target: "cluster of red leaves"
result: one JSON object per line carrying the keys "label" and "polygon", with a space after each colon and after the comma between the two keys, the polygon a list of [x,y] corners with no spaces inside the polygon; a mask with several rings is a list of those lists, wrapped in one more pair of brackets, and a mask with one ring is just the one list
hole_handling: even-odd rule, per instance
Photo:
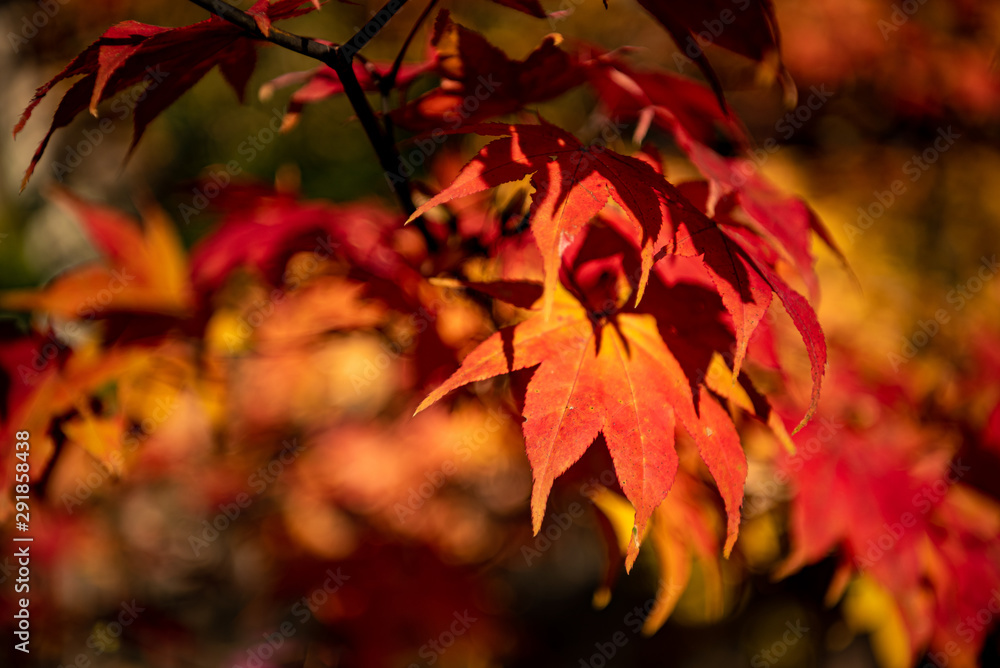
{"label": "cluster of red leaves", "polygon": [[[140,89],[134,109],[134,132],[131,148],[135,147],[149,123],[216,66],[241,100],[256,65],[256,41],[226,20],[214,16],[209,19],[189,26],[168,28],[127,21],[111,27],[49,82],[39,88],[14,129],[15,136],[22,130],[34,109],[54,86],[62,81],[79,77],[59,103],[49,130],[37,149],[25,175],[22,187],[26,184],[55,130],[66,126],[85,109],[97,116],[99,104],[128,89]],[[249,11],[260,27],[269,26],[270,22],[295,17],[318,8],[318,0],[305,9],[306,0],[281,0],[273,5],[267,0],[259,0]]]}
{"label": "cluster of red leaves", "polygon": [[[402,67],[392,83],[403,95],[391,122],[417,132],[478,134],[491,140],[458,171],[443,149],[431,170],[450,175],[408,220],[372,202],[333,205],[251,184],[230,184],[214,202],[219,223],[186,258],[163,214],[147,206],[142,230],[121,214],[65,196],[102,258],[57,278],[42,290],[4,295],[0,305],[41,315],[28,336],[0,346],[7,391],[5,430],[28,429],[37,437],[33,468],[35,489],[53,499],[65,491],[76,453],[87,453],[138,485],[188,465],[207,466],[203,510],[239,495],[244,474],[279,455],[274,444],[293,433],[309,446],[278,499],[282,516],[264,528],[277,544],[291,540],[309,554],[284,557],[291,581],[328,562],[344,563],[371,580],[369,588],[338,594],[316,614],[326,623],[365,635],[364,613],[376,605],[381,574],[403,561],[394,550],[417,541],[453,562],[479,565],[503,554],[527,486],[516,474],[498,482],[481,460],[516,470],[509,417],[493,418],[468,397],[456,398],[452,411],[435,404],[467,385],[495,412],[500,409],[482,382],[508,373],[531,471],[531,521],[538,533],[556,480],[603,442],[629,507],[621,557],[631,569],[644,537],[651,537],[666,584],[648,628],[661,624],[684,590],[694,556],[706,562],[734,550],[749,467],[740,436],[753,417],[785,444],[785,423],[745,371],[775,371],[772,330],[762,323],[777,297],[804,343],[812,382],[805,417],[782,408],[807,440],[825,426],[809,422],[818,405],[828,349],[810,301],[818,292],[810,241],[833,242],[809,207],[765,181],[742,152],[750,142],[721,95],[718,79],[703,53],[693,56],[711,87],[667,72],[638,70],[618,53],[584,45],[567,52],[556,37],[547,38],[523,60],[515,60],[443,11],[434,25],[425,62]],[[215,18],[173,30],[127,22],[112,28],[37,92],[16,130],[55,84],[76,76],[28,170],[30,174],[55,129],[128,87],[146,85],[135,115],[135,144],[151,120],[216,65],[240,96],[253,70],[259,38]],[[792,509],[793,550],[785,571],[816,561],[838,546],[844,549],[843,583],[905,499],[942,477],[946,457],[928,463],[918,435],[891,424],[886,438],[902,444],[871,457],[870,434],[849,428],[793,471],[796,484],[823,494],[800,494]],[[972,587],[956,570],[969,564],[996,581],[995,540],[982,520],[951,493],[933,504],[895,554],[864,568],[903,600],[914,652],[948,643],[949,624],[980,599],[945,595]],[[654,123],[694,165],[701,179],[672,184],[654,146],[626,155],[550,124],[487,122],[585,85],[593,89],[605,114],[636,123],[637,144]],[[717,45],[783,73],[771,4],[750,0]],[[681,43],[726,4],[644,1],[640,2]],[[298,82],[286,126],[310,103],[344,91],[333,70],[323,67],[274,79],[267,90]],[[499,187],[519,189],[527,229],[511,231],[482,194]],[[264,35],[273,21],[307,13],[300,0],[260,1],[250,11]],[[408,584],[393,580],[390,587],[414,586],[422,578],[446,580],[440,563],[420,552]],[[390,65],[358,62],[354,69],[363,88],[379,92]],[[396,621],[431,632],[465,594],[459,590],[433,615]],[[396,646],[360,638],[359,662],[375,665]],[[440,83],[414,100],[404,97],[413,80],[432,73]],[[122,284],[108,304],[92,307],[92,296],[117,279]],[[169,395],[181,418],[157,418],[154,403]],[[739,154],[726,158],[711,148],[716,133],[729,138]],[[409,496],[427,482],[448,492],[416,503]],[[545,16],[538,2],[496,1],[534,16]],[[3,498],[9,503],[13,452],[2,461]],[[721,497],[725,520],[716,532],[711,478]],[[450,459],[451,443],[462,443],[470,458],[463,466]],[[486,86],[490,92],[472,112],[464,104]],[[845,378],[836,393],[863,393]],[[148,81],[150,67],[163,67],[163,81]],[[425,216],[423,232],[404,224]],[[831,514],[829,493],[844,498]],[[498,427],[472,437],[492,418]]]}
{"label": "cluster of red leaves", "polygon": [[[891,595],[902,621],[902,637],[908,649],[891,660],[914,662],[927,651],[965,666],[975,666],[990,626],[981,619],[994,603],[1000,582],[1000,503],[989,483],[984,487],[972,471],[982,468],[982,452],[989,447],[989,425],[982,431],[964,428],[956,434],[956,425],[967,419],[951,409],[946,416],[926,407],[933,399],[913,397],[906,386],[859,368],[848,359],[849,350],[839,350],[816,419],[801,431],[798,451],[779,458],[777,472],[791,482],[793,493],[790,517],[791,553],[775,573],[781,577],[835,553],[839,564],[828,594],[828,603],[838,602],[858,575],[870,577]],[[985,382],[968,377],[978,393],[995,393],[995,377]]]}
{"label": "cluster of red leaves", "polygon": [[[736,541],[746,464],[732,418],[704,380],[714,354],[726,357],[735,383],[754,330],[777,293],[803,336],[811,361],[814,391],[806,423],[817,399],[827,353],[812,307],[779,276],[786,257],[809,286],[815,287],[808,247],[810,231],[821,229],[806,206],[777,195],[756,176],[736,184],[736,168],[702,143],[716,122],[736,138],[741,131],[724,106],[716,78],[703,54],[696,60],[714,85],[723,110],[716,109],[706,88],[671,75],[634,73],[614,56],[598,55],[584,59],[562,51],[550,37],[523,61],[513,61],[475,32],[456,24],[442,11],[433,30],[428,63],[404,70],[394,83],[403,87],[424,70],[436,72],[441,85],[393,112],[394,121],[414,129],[437,128],[460,113],[462,131],[500,137],[483,148],[446,189],[420,207],[411,220],[441,204],[530,176],[530,231],[542,257],[544,285],[539,314],[495,334],[465,358],[462,368],[419,406],[421,410],[461,385],[523,368],[538,367],[528,389],[524,431],[535,478],[532,524],[538,532],[552,481],[578,459],[600,432],[608,442],[621,485],[636,509],[636,537],[629,550],[630,565],[650,517],[670,491],[678,467],[672,439],[678,422],[695,440],[723,496],[728,517],[726,555]],[[118,303],[117,310],[167,314],[186,332],[200,331],[213,297],[235,268],[253,269],[273,284],[281,284],[291,255],[306,248],[315,233],[325,233],[348,268],[345,277],[361,280],[390,307],[420,307],[429,285],[406,257],[389,249],[394,223],[367,210],[357,212],[298,203],[286,198],[231,193],[219,202],[229,216],[193,256],[191,280],[198,304],[186,317],[148,303]],[[255,64],[255,39],[215,17],[193,26],[171,29],[127,23],[112,28],[37,93],[17,129],[21,128],[36,104],[57,82],[82,74],[58,107],[53,125],[31,164],[36,162],[53,130],[117,92],[142,81],[151,65],[167,70],[136,108],[136,142],[151,119],[216,65],[240,95]],[[591,81],[614,112],[652,118],[666,126],[710,181],[673,186],[665,179],[655,150],[631,158],[597,145],[583,145],[573,135],[543,121],[536,125],[471,124],[560,94]],[[754,3],[723,46],[760,62],[774,57],[778,39],[768,3]],[[76,294],[104,276],[62,278],[36,298],[11,296],[10,306],[73,315],[77,306],[62,293]],[[710,6],[695,10],[676,3],[646,2],[644,6],[677,38],[688,35]],[[285,0],[272,5],[262,1],[249,10],[265,35],[271,21],[300,15],[302,2]],[[292,105],[341,91],[328,69],[319,69]],[[494,77],[498,89],[472,116],[461,112],[462,100]],[[329,323],[318,313],[314,331],[373,324],[339,319],[333,306]],[[123,257],[107,233],[94,238],[111,259]],[[592,220],[611,242],[589,243]],[[539,15],[537,3],[503,3]],[[430,262],[434,273],[462,269]],[[708,287],[719,299],[693,299]],[[175,275],[170,282],[171,296],[183,291]],[[377,82],[369,72],[361,78],[370,89]]]}

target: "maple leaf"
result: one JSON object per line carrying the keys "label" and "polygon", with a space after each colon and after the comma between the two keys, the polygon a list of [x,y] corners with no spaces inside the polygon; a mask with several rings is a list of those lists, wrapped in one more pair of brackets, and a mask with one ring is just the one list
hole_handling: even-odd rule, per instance
{"label": "maple leaf", "polygon": [[391,113],[393,121],[402,127],[416,131],[458,127],[519,110],[529,104],[554,98],[583,83],[591,63],[559,48],[562,38],[558,35],[549,35],[523,60],[513,60],[479,33],[452,21],[448,10],[441,10],[436,19],[430,46],[434,68],[442,79],[442,84]]}
{"label": "maple leaf", "polygon": [[[948,435],[910,420],[903,410],[908,402],[900,388],[859,377],[847,362],[842,364],[821,409],[821,419],[805,428],[800,452],[781,456],[778,466],[791,481],[795,492],[790,509],[791,552],[774,575],[782,577],[837,550],[839,565],[828,591],[827,603],[834,604],[849,585],[847,617],[868,617],[866,626],[877,633],[894,633],[901,637],[897,660],[910,663],[929,647],[939,651],[949,643],[958,647],[953,629],[961,628],[961,621],[986,605],[990,590],[1000,579],[999,541],[1000,511],[995,502],[971,491],[961,479],[967,467],[940,444],[948,442]],[[857,590],[872,586],[888,592],[883,603],[857,601]],[[971,646],[961,654],[975,657],[985,636],[968,631],[961,641]],[[894,631],[887,622],[887,614],[896,617]]]}
{"label": "maple leaf", "polygon": [[639,121],[632,139],[641,144],[652,122],[672,133],[675,125],[680,125],[692,137],[703,144],[711,144],[721,129],[727,139],[743,150],[748,142],[746,130],[735,116],[719,106],[719,101],[709,87],[693,79],[671,72],[655,70],[638,70],[628,65],[623,59],[612,54],[602,54],[597,60],[597,65],[588,69],[588,82],[597,94],[607,117]]}
{"label": "maple leaf", "polygon": [[676,194],[665,180],[645,163],[601,148],[583,145],[571,134],[543,121],[541,125],[478,124],[463,130],[483,135],[503,137],[488,144],[463,169],[450,186],[418,208],[408,223],[440,204],[530,176],[535,190],[530,213],[532,229],[544,261],[545,280],[544,313],[551,313],[562,252],[586,224],[612,200],[623,209],[632,227],[630,236],[636,239],[642,249],[642,266],[635,303],[641,300],[653,262],[654,244],[663,222],[662,202]]}
{"label": "maple leaf", "polygon": [[[149,123],[216,66],[241,100],[256,63],[256,38],[227,21],[214,15],[209,19],[183,27],[167,28],[126,21],[113,26],[75,58],[49,82],[38,88],[13,131],[15,137],[23,128],[37,105],[58,82],[80,76],[59,103],[48,131],[36,150],[23,178],[21,188],[25,187],[55,130],[68,125],[78,114],[88,109],[96,117],[98,104],[127,89],[137,90],[129,101],[133,108],[134,131],[129,153],[135,148]],[[249,10],[263,30],[274,20],[293,18],[317,8],[315,3],[302,0],[280,0],[272,5],[266,0],[259,0]]]}
{"label": "maple leaf", "polygon": [[[587,71],[594,63],[561,49],[562,36],[549,34],[524,60],[513,60],[479,33],[452,21],[449,10],[441,10],[436,18],[429,45],[429,58],[424,62],[402,65],[393,84],[395,88],[405,91],[413,81],[423,74],[434,73],[440,76],[441,83],[429,91],[393,110],[389,114],[396,126],[416,132],[455,128],[519,110],[530,104],[554,98],[585,82]],[[304,106],[343,93],[344,89],[335,71],[328,67],[322,66],[311,70],[283,75],[263,85],[260,96],[266,99],[275,89],[294,84],[304,84],[291,98],[283,129],[293,126]],[[370,62],[366,64],[355,63],[354,70],[360,84],[366,91],[381,91],[371,74],[371,69],[383,76],[391,70],[390,64]]]}
{"label": "maple leaf", "polygon": [[550,314],[564,249],[611,200],[623,211],[621,232],[640,248],[641,265],[636,276],[635,304],[641,301],[654,260],[660,253],[702,257],[706,268],[733,319],[737,339],[733,363],[734,381],[740,370],[750,338],[770,304],[773,292],[779,296],[802,334],[811,360],[813,391],[811,405],[797,428],[804,426],[816,408],[826,359],[825,343],[816,316],[808,302],[786,284],[773,269],[773,250],[764,239],[743,230],[723,230],[662,176],[656,160],[627,157],[600,146],[584,146],[574,136],[544,121],[539,125],[478,124],[462,130],[482,135],[503,137],[487,144],[462,170],[452,184],[417,209],[410,221],[440,204],[530,176],[530,183],[535,189],[529,213],[533,233],[543,259],[544,279],[543,314]]}
{"label": "maple leaf", "polygon": [[[835,547],[840,549],[839,565],[826,600],[833,605],[850,584],[846,614],[850,620],[869,612],[869,631],[898,634],[903,643],[881,649],[902,663],[913,662],[928,648],[942,653],[946,646],[963,648],[960,653],[966,662],[977,655],[985,638],[985,628],[962,627],[962,622],[988,605],[1000,580],[1000,540],[1000,507],[966,487],[955,477],[963,475],[961,459],[948,463],[944,452],[929,450],[926,441],[935,438],[880,405],[883,413],[874,427],[861,431],[848,428],[834,439],[813,437],[806,443],[823,445],[783,459],[781,468],[793,478],[797,492],[791,505],[791,554],[775,575],[779,578],[827,556]],[[887,591],[884,604],[850,602],[858,587],[872,586]],[[804,433],[809,436],[838,423],[824,418],[824,426],[811,425]],[[849,391],[856,406],[859,393],[855,384]],[[886,616],[896,617],[893,632]],[[872,614],[871,607],[882,608],[879,615]]]}
{"label": "maple leaf", "polygon": [[192,252],[191,265],[192,283],[202,294],[211,295],[221,288],[230,274],[240,268],[253,269],[273,285],[302,283],[301,277],[285,275],[289,259],[296,253],[311,251],[316,258],[330,259],[344,256],[370,282],[384,281],[398,298],[400,292],[415,299],[423,279],[393,247],[391,237],[398,232],[400,216],[374,203],[356,203],[341,207],[321,200],[302,201],[292,194],[279,192],[258,183],[230,185],[212,204],[226,213],[216,229],[196,245]]}
{"label": "maple leaf", "polygon": [[[262,85],[258,95],[263,100],[269,100],[276,90],[295,84],[304,84],[291,95],[283,120],[281,130],[288,131],[296,125],[305,106],[344,93],[344,85],[334,69],[326,65],[309,70],[284,74]],[[392,70],[392,64],[372,62],[364,63],[355,61],[352,67],[362,89],[373,92],[381,90],[378,82],[372,75],[372,69],[380,77],[386,76]],[[415,64],[404,64],[399,68],[394,81],[394,87],[399,90],[406,90],[411,83],[431,68],[432,62]]]}
{"label": "maple leaf", "polygon": [[[784,281],[775,267],[779,254],[768,242],[768,238],[732,219],[726,211],[717,211],[713,220],[724,222],[718,226],[724,236],[725,241],[718,241],[714,235],[706,238],[717,245],[711,257],[732,258],[729,267],[722,258],[712,266],[713,278],[733,318],[737,336],[737,346],[734,358],[734,376],[738,372],[752,334],[771,301],[771,292],[778,296],[803,339],[809,357],[812,380],[812,388],[810,405],[794,431],[799,431],[810,420],[818,405],[827,356],[825,338],[815,312],[807,300]],[[709,185],[703,182],[694,182],[681,185],[680,189],[690,200],[706,208]],[[747,290],[741,294],[733,289],[743,285]]]}
{"label": "maple leaf", "polygon": [[[659,575],[655,604],[643,622],[643,635],[650,636],[662,626],[673,611],[690,582],[694,560],[699,563],[707,608],[718,614],[723,608],[723,578],[718,557],[719,540],[711,528],[718,523],[714,508],[710,501],[708,488],[681,466],[673,486],[663,504],[657,508],[647,530],[647,535],[656,552]],[[632,540],[632,510],[627,501],[615,493],[603,488],[589,496],[606,519],[611,530],[605,537],[609,542],[610,556],[604,584],[594,597],[597,602],[604,605],[610,598],[610,581],[617,572]]]}
{"label": "maple leaf", "polygon": [[639,4],[661,23],[684,54],[694,61],[714,90],[723,109],[727,108],[721,83],[704,52],[705,39],[700,36],[708,29],[711,33],[710,43],[761,63],[778,74],[789,95],[793,94],[794,86],[780,59],[780,35],[771,0],[746,0],[735,10],[729,0],[707,0],[689,3],[685,0],[639,0]]}
{"label": "maple leaf", "polygon": [[93,320],[106,318],[113,314],[128,313],[160,314],[178,317],[190,312],[192,297],[187,281],[187,269],[184,251],[173,227],[162,211],[153,207],[144,207],[144,227],[140,228],[135,221],[115,210],[81,200],[66,190],[56,189],[53,198],[76,217],[103,258],[99,261],[77,267],[56,278],[44,289],[11,291],[0,294],[0,306],[8,309],[51,313],[70,319]]}
{"label": "maple leaf", "polygon": [[605,436],[622,489],[635,508],[636,541],[629,546],[629,562],[634,561],[646,524],[671,487],[679,464],[674,448],[674,426],[682,426],[692,435],[724,498],[729,519],[725,552],[729,554],[736,537],[746,464],[739,438],[728,414],[704,386],[692,393],[687,374],[662,338],[655,315],[621,313],[609,320],[598,319],[565,290],[559,289],[554,296],[550,318],[537,316],[492,335],[464,359],[458,371],[419,405],[419,413],[459,386],[520,369],[538,366],[528,385],[524,408],[526,449],[533,469],[532,512],[534,532],[539,532],[549,492],[555,479],[581,457],[600,432]]}
{"label": "maple leaf", "polygon": [[[109,420],[95,418],[89,407],[92,398],[125,379],[134,379],[149,376],[158,362],[158,357],[138,348],[124,348],[103,352],[95,346],[87,346],[82,349],[65,355],[59,364],[54,363],[35,378],[20,380],[31,387],[27,391],[27,398],[15,407],[7,427],[11,431],[18,429],[28,430],[32,434],[33,442],[32,454],[37,465],[32,467],[33,479],[38,481],[56,450],[56,443],[62,431],[59,420],[73,415],[74,419],[65,436],[80,438],[79,444],[97,457],[104,459],[121,448],[122,421],[117,418]],[[0,486],[13,484],[13,475],[4,476],[0,471]]]}
{"label": "maple leaf", "polygon": [[[601,66],[590,69],[590,83],[597,90],[608,113],[639,120],[634,139],[639,143],[652,123],[670,132],[679,146],[708,180],[709,190],[704,207],[706,214],[722,222],[733,223],[732,213],[738,207],[751,221],[757,235],[765,239],[770,247],[779,250],[795,268],[807,286],[811,299],[815,300],[818,294],[818,281],[813,269],[814,259],[810,249],[811,233],[818,235],[846,267],[846,259],[823,224],[809,206],[799,199],[782,193],[758,172],[757,165],[746,156],[749,148],[745,130],[733,117],[724,115],[710,103],[710,90],[702,84],[670,73],[635,71],[619,60],[604,58]],[[722,130],[727,138],[736,144],[740,154],[734,157],[723,157],[707,146],[713,141],[716,129]],[[721,204],[725,218],[714,215]]]}
{"label": "maple leaf", "polygon": [[[818,296],[818,281],[813,267],[815,259],[810,249],[811,234],[815,233],[849,271],[847,260],[820,219],[810,207],[800,199],[783,193],[761,175],[751,160],[743,157],[725,158],[692,138],[681,124],[669,123],[677,143],[708,180],[709,190],[705,199],[705,210],[718,220],[727,222],[735,227],[746,227],[735,220],[740,214],[749,219],[756,235],[767,242],[768,247],[777,250],[795,269],[805,283],[812,299]],[[715,216],[717,210],[722,216]]]}

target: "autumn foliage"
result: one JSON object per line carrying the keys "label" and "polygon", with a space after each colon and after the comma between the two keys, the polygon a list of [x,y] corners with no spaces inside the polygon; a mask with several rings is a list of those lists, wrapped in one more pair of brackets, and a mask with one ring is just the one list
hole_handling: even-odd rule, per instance
{"label": "autumn foliage", "polygon": [[[48,124],[22,176],[70,214],[96,253],[41,285],[0,292],[6,319],[0,349],[4,397],[0,467],[0,517],[15,536],[16,431],[31,433],[30,483],[35,556],[33,665],[69,665],[82,650],[101,665],[262,665],[594,665],[589,635],[586,655],[546,653],[518,620],[517,581],[578,550],[594,567],[582,587],[596,609],[615,610],[616,597],[643,603],[599,632],[624,654],[633,634],[670,634],[670,617],[722,624],[747,608],[752,583],[821,581],[813,598],[837,619],[805,641],[791,617],[781,653],[744,642],[736,665],[834,665],[820,662],[777,663],[800,640],[835,654],[860,636],[880,666],[984,666],[1000,604],[1000,359],[1000,320],[977,319],[963,365],[946,373],[948,393],[911,367],[894,374],[871,361],[837,318],[829,341],[817,313],[823,288],[817,257],[854,290],[864,291],[855,260],[809,203],[763,174],[761,148],[736,111],[716,58],[753,72],[753,95],[812,110],[812,88],[796,93],[797,62],[782,58],[782,40],[805,49],[793,27],[782,35],[770,0],[608,0],[606,11],[657,24],[665,53],[679,53],[697,79],[664,66],[672,57],[552,32],[513,56],[463,20],[464,13],[559,25],[580,5],[498,0],[438,5],[390,0],[342,42],[316,38],[312,22],[333,6],[301,0],[260,0],[244,11],[219,0],[195,1],[209,17],[170,29],[127,20],[108,28],[28,100],[13,135]],[[334,100],[350,103],[352,115],[331,120],[366,138],[385,179],[371,188],[384,196],[335,201],[304,195],[294,170],[279,170],[272,182],[218,169],[179,190],[198,193],[172,214],[145,191],[134,193],[137,216],[56,183],[41,166],[57,137],[129,95],[133,154],[151,125],[202,81],[219,75],[239,101],[282,99],[281,133],[290,134]],[[302,68],[262,79],[256,72],[264,49],[300,54]],[[393,60],[365,57],[390,24],[406,20]],[[564,100],[587,100],[591,126],[578,130],[556,121]],[[108,634],[119,596],[141,608],[130,625]],[[186,226],[192,216],[207,230],[193,242]],[[98,589],[92,609],[71,602]]]}

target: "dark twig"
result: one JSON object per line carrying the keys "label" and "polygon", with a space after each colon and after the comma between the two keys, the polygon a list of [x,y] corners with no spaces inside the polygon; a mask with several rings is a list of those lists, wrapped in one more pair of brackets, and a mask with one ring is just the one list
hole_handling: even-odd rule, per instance
{"label": "dark twig", "polygon": [[389,0],[365,25],[360,28],[356,34],[341,47],[344,52],[345,57],[349,60],[369,42],[409,0]]}
{"label": "dark twig", "polygon": [[270,34],[264,37],[252,16],[222,0],[190,0],[191,2],[224,19],[261,39],[265,39],[277,45],[321,61],[329,65],[332,58],[336,56],[337,49],[312,39],[293,34],[271,26]]}
{"label": "dark twig", "polygon": [[383,78],[384,88],[382,91],[383,95],[388,96],[389,92],[395,87],[397,76],[406,53],[411,43],[419,29],[436,5],[439,0],[431,0],[416,21],[404,42],[392,65],[390,72]]}
{"label": "dark twig", "polygon": [[377,155],[381,166],[387,175],[394,175],[388,181],[406,214],[411,214],[415,209],[407,179],[400,177],[400,161],[394,143],[379,122],[355,74],[353,67],[353,53],[365,45],[377,31],[370,35],[366,31],[371,26],[382,26],[405,4],[406,0],[392,0],[344,47],[332,46],[273,27],[264,35],[251,15],[221,0],[189,0],[195,4],[239,27],[255,37],[318,60],[334,69],[342,83],[347,97]]}

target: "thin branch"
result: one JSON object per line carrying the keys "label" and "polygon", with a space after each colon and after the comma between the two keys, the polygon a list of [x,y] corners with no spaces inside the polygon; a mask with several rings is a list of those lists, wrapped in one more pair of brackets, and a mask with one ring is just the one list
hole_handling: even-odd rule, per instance
{"label": "thin branch", "polygon": [[342,45],[341,49],[345,58],[349,60],[369,42],[409,0],[388,0],[384,6],[350,39]]}
{"label": "thin branch", "polygon": [[400,159],[394,143],[378,120],[355,74],[352,63],[336,56],[331,64],[343,85],[344,90],[374,149],[390,185],[405,212],[409,217],[416,209],[412,199],[407,179],[401,176],[401,168]]}
{"label": "thin branch", "polygon": [[253,17],[249,14],[229,4],[223,0],[190,0],[191,2],[228,21],[259,38],[269,41],[277,45],[321,61],[327,64],[336,56],[337,49],[312,39],[287,32],[278,28],[272,27],[268,35],[263,35]]}
{"label": "thin branch", "polygon": [[395,87],[396,79],[406,53],[411,43],[419,29],[436,5],[439,0],[430,0],[430,1],[413,26],[394,61],[390,72],[382,79],[387,83],[382,95],[388,95],[388,91]]}
{"label": "thin branch", "polygon": [[382,96],[383,122],[387,136],[394,145],[396,141],[395,132],[389,108],[389,98],[396,85],[397,77],[406,53],[417,32],[439,0],[431,0],[412,27],[392,64],[390,71],[385,75],[373,79],[376,83]]}
{"label": "thin branch", "polygon": [[[352,60],[347,49],[342,47],[332,47],[317,41],[272,27],[267,35],[263,34],[251,15],[221,0],[189,0],[197,5],[237,26],[256,38],[265,40],[320,61],[334,69],[344,87],[344,92],[374,149],[391,187],[405,213],[409,216],[415,209],[407,179],[400,174],[400,160],[393,141],[379,122],[354,72]],[[387,11],[392,12],[383,21],[382,26],[406,0],[391,0],[387,7],[396,6],[392,10],[383,9],[366,27]]]}

